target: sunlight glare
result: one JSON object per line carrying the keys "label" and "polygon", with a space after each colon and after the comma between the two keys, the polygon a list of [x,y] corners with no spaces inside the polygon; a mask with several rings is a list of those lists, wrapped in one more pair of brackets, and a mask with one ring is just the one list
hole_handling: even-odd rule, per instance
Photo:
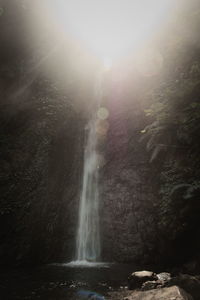
{"label": "sunlight glare", "polygon": [[[99,57],[103,60],[106,57],[110,57],[112,61],[126,55],[131,51],[133,51],[143,42],[160,29],[160,27],[171,11],[172,0],[150,0],[100,0],[56,0],[44,0],[50,9],[52,15],[61,26],[62,30],[73,36],[84,44]],[[107,63],[105,65],[109,67]]]}
{"label": "sunlight glare", "polygon": [[103,61],[103,66],[105,71],[109,71],[111,69],[112,65],[112,60],[109,58],[104,58]]}

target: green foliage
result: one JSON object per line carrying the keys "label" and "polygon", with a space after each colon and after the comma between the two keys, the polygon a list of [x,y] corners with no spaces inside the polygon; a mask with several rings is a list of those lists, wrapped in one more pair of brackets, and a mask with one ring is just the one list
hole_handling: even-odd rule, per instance
{"label": "green foliage", "polygon": [[[174,240],[179,236],[183,234],[192,226],[193,230],[199,221],[196,212],[200,212],[200,204],[197,200],[197,196],[200,192],[200,158],[199,154],[200,144],[200,103],[199,94],[200,88],[199,79],[195,74],[195,80],[193,77],[193,72],[190,72],[187,79],[180,80],[178,84],[176,82],[170,83],[165,88],[161,87],[154,94],[154,102],[148,110],[146,115],[155,120],[145,128],[142,137],[146,142],[146,147],[150,154],[150,162],[159,163],[159,168],[161,176],[157,178],[160,183],[160,197],[158,213],[159,220],[158,225],[163,232],[169,233],[170,239]],[[190,69],[194,70],[193,64]],[[195,61],[195,69],[197,64]]]}
{"label": "green foliage", "polygon": [[[161,151],[169,152],[171,148],[178,149],[184,148],[186,150],[191,154],[191,150],[195,151],[194,138],[199,137],[200,121],[200,105],[198,96],[198,92],[200,89],[200,77],[195,79],[189,74],[188,79],[183,79],[178,82],[169,82],[168,85],[162,86],[153,93],[154,101],[149,109],[145,110],[146,116],[155,119],[152,123],[145,127],[143,131],[142,130],[143,135],[142,139],[146,139],[147,150],[151,152],[151,162],[155,159]],[[195,69],[197,65],[195,61]],[[192,64],[191,69],[194,68]]]}
{"label": "green foliage", "polygon": [[[151,180],[159,190],[158,195],[157,206],[158,228],[161,234],[175,243],[180,237],[184,236],[184,240],[189,240],[193,236],[193,243],[199,231],[199,225],[200,203],[199,199],[200,191],[200,157],[199,153],[200,145],[200,61],[199,50],[195,43],[186,45],[183,35],[176,38],[176,33],[172,33],[170,38],[171,42],[166,53],[164,53],[165,59],[165,69],[161,75],[160,81],[156,88],[151,89],[146,96],[147,100],[151,105],[145,109],[146,119],[148,124],[141,132],[141,138],[145,143],[146,149],[149,153],[149,159],[152,165],[157,171],[157,176]],[[186,19],[191,21],[189,30],[199,24],[199,13],[194,15],[192,20],[190,15]],[[178,24],[180,28],[180,32],[185,32],[185,26]]]}

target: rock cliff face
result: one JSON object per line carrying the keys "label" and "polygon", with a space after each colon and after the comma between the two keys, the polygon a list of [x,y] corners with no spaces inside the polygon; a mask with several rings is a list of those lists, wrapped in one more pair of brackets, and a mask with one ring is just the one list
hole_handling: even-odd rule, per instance
{"label": "rock cliff face", "polygon": [[151,254],[155,251],[156,227],[154,205],[155,197],[151,182],[151,166],[149,162],[148,154],[146,153],[144,144],[140,141],[141,135],[141,131],[144,125],[144,113],[137,97],[129,99],[122,87],[126,85],[122,83],[120,88],[120,82],[117,86],[122,92],[117,94],[116,89],[111,88],[107,104],[110,113],[108,121],[109,127],[105,144],[105,164],[102,170],[102,174],[100,187],[101,193],[101,222],[103,246],[103,255],[109,260],[125,261],[127,262],[131,260],[137,262],[144,263],[150,260]]}
{"label": "rock cliff face", "polygon": [[[72,224],[77,222],[77,203],[80,187],[80,179],[82,166],[83,136],[83,120],[71,109],[65,104],[63,99],[51,98],[49,94],[44,92],[43,97],[41,93],[31,99],[31,95],[25,99],[25,103],[21,107],[9,104],[8,112],[3,111],[3,116],[1,124],[1,135],[3,139],[1,146],[1,164],[3,168],[1,172],[1,250],[1,257],[4,262],[13,260],[31,262],[40,262],[55,258],[56,259],[63,255],[64,240],[71,241],[65,248],[65,257],[68,249],[70,253],[69,246],[73,243],[74,235]],[[12,108],[13,112],[12,117],[8,116]],[[59,105],[63,106],[59,112]]]}
{"label": "rock cliff face", "polygon": [[[0,162],[1,166],[0,177],[1,184],[0,219],[0,237],[1,241],[0,252],[0,263],[7,264],[32,263],[38,263],[50,261],[69,259],[73,252],[75,234],[77,218],[77,202],[79,197],[82,163],[85,116],[78,111],[73,96],[57,87],[56,82],[43,73],[42,68],[35,68],[33,53],[28,49],[25,42],[28,38],[23,18],[20,18],[20,12],[24,9],[22,1],[15,2],[5,1],[2,8],[3,13],[0,19],[2,23],[0,38],[0,42],[2,46],[0,53],[0,93],[1,97],[0,122],[0,133],[1,137],[0,146],[1,155]],[[8,28],[13,28],[12,32]]]}

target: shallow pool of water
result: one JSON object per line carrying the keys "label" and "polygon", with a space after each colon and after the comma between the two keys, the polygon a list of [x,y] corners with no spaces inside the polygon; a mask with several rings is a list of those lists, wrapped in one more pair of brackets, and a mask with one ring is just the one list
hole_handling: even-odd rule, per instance
{"label": "shallow pool of water", "polygon": [[1,295],[0,299],[5,300],[31,300],[35,299],[48,300],[63,300],[74,299],[81,300],[79,293],[79,291],[91,291],[103,295],[107,300],[109,291],[121,289],[126,289],[127,283],[127,276],[137,269],[133,265],[119,264],[102,264],[95,266],[76,266],[65,264],[53,264],[35,268],[23,269],[1,270],[0,279],[0,289]]}

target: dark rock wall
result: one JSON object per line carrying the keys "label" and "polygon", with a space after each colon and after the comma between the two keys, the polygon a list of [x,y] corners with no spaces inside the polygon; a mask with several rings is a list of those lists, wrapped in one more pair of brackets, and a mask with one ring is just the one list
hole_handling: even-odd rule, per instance
{"label": "dark rock wall", "polygon": [[80,113],[81,109],[77,110],[72,92],[67,92],[58,87],[59,83],[43,73],[42,67],[34,69],[36,64],[33,49],[28,48],[26,42],[29,37],[21,12],[24,8],[23,1],[5,1],[2,3],[3,13],[0,17],[1,26],[0,37],[1,48],[0,53],[0,93],[1,97],[0,104],[0,150],[1,154],[0,189],[1,196],[0,205],[0,263],[13,265],[23,263],[31,264],[52,261],[65,260],[71,258],[74,248],[74,243],[77,219],[77,203],[79,198],[82,167],[83,142],[85,119],[84,112]]}
{"label": "dark rock wall", "polygon": [[133,87],[133,96],[128,96],[126,90],[126,82],[121,81],[112,83],[107,96],[107,106],[110,114],[108,119],[109,127],[105,144],[105,164],[101,171],[101,180],[100,187],[101,195],[100,199],[101,203],[101,220],[103,251],[103,255],[107,259],[113,261],[135,261],[144,262],[150,260],[155,247],[155,238],[156,232],[154,204],[155,198],[154,192],[151,183],[151,166],[148,155],[145,150],[145,145],[140,141],[141,137],[140,131],[142,130],[145,122],[144,113],[137,92],[137,85]]}
{"label": "dark rock wall", "polygon": [[[19,113],[15,113],[9,121],[1,124],[1,134],[4,142],[1,146],[2,155],[1,162],[3,169],[1,175],[1,247],[2,259],[5,255],[9,260],[24,260],[28,262],[47,261],[55,256],[56,260],[60,254],[66,256],[69,247],[72,242],[63,248],[63,240],[72,240],[74,233],[72,223],[76,223],[77,217],[77,207],[76,202],[79,196],[82,164],[83,138],[82,140],[84,123],[74,110],[68,108],[61,98],[62,112],[62,116],[57,107],[59,99],[56,99],[56,103],[51,99],[48,91],[48,99],[46,103],[41,106],[42,96],[34,96],[34,100],[26,99],[26,101],[30,101],[30,109],[24,107]],[[40,109],[46,111],[41,114]],[[5,120],[6,115],[4,111]]]}

